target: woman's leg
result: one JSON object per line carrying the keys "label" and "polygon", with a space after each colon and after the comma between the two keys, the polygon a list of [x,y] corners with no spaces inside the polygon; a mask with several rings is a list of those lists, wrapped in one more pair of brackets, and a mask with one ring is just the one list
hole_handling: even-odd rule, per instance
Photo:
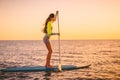
{"label": "woman's leg", "polygon": [[46,46],[48,50],[48,53],[46,59],[46,65],[44,66],[48,67],[52,67],[50,64],[51,57],[52,53],[52,50],[50,42],[48,42],[47,41]]}

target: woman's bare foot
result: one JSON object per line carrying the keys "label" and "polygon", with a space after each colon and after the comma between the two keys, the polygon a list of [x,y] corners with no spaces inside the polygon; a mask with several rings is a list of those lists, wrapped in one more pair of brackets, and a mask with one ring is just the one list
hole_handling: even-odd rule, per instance
{"label": "woman's bare foot", "polygon": [[53,66],[51,65],[45,65],[45,67],[49,68],[53,68]]}

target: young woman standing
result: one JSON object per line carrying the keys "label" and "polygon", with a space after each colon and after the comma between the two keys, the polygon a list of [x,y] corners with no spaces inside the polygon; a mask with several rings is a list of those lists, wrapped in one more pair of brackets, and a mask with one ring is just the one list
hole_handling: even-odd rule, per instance
{"label": "young woman standing", "polygon": [[46,62],[45,66],[48,68],[52,68],[52,65],[50,63],[51,58],[52,50],[51,44],[49,40],[52,35],[60,35],[60,33],[54,33],[52,32],[53,26],[52,24],[54,24],[52,23],[56,21],[57,14],[58,16],[58,11],[56,11],[56,14],[51,13],[46,20],[44,29],[43,30],[45,34],[45,37],[44,35],[43,40],[48,50],[48,53],[46,58]]}

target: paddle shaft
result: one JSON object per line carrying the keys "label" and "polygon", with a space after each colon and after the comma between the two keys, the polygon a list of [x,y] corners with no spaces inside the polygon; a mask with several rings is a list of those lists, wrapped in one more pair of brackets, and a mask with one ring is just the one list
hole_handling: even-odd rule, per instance
{"label": "paddle shaft", "polygon": [[[60,45],[60,35],[58,35],[58,42],[59,54],[59,64],[61,64],[61,58]],[[58,21],[57,19],[58,23],[58,33],[60,33],[59,20],[59,11],[57,17]]]}

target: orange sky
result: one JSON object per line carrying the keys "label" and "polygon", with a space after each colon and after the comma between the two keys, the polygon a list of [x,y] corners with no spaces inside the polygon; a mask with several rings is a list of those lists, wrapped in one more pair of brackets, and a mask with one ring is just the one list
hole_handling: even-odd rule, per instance
{"label": "orange sky", "polygon": [[[76,40],[81,39],[120,39],[120,0],[0,0],[0,40],[41,40],[44,35],[41,31],[42,28],[45,21],[45,20],[51,12],[56,12],[54,11],[59,10],[60,12],[60,23],[61,35],[61,39],[73,40],[74,39]],[[53,32],[57,32],[57,23],[55,23]],[[57,39],[57,36],[53,36],[52,39]]]}

